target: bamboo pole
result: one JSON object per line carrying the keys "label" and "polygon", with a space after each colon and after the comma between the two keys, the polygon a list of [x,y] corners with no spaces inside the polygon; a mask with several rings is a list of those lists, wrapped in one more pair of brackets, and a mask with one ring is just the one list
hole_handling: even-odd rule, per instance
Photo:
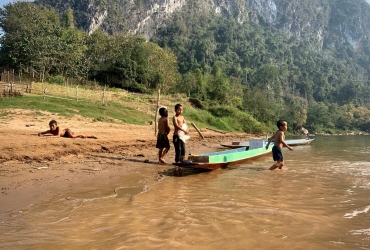
{"label": "bamboo pole", "polygon": [[156,106],[155,121],[154,120],[155,134],[154,134],[156,137],[157,133],[157,121],[158,113],[160,98],[160,89],[158,89],[157,102]]}
{"label": "bamboo pole", "polygon": [[227,134],[227,132],[223,131],[210,128],[205,128],[209,130],[210,130],[223,134]]}
{"label": "bamboo pole", "polygon": [[201,139],[202,139],[203,141],[204,137],[200,131],[197,127],[192,121],[191,124],[195,129],[198,133]]}

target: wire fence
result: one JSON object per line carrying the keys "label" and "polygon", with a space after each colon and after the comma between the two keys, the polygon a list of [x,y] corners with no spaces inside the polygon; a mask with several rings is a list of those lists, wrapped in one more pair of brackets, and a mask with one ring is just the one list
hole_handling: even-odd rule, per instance
{"label": "wire fence", "polygon": [[66,98],[72,100],[79,101],[83,100],[96,101],[100,102],[104,104],[111,101],[119,101],[125,96],[129,94],[124,91],[118,91],[114,92],[109,90],[105,87],[98,88],[94,89],[87,89],[82,86],[76,85],[77,86],[69,85],[62,85],[46,83],[32,83],[32,94],[39,95],[43,95],[44,99],[50,97],[55,97]]}
{"label": "wire fence", "polygon": [[74,79],[69,79],[65,82],[61,84],[56,84],[36,81],[38,80],[34,73],[18,73],[13,70],[3,70],[0,74],[0,91],[1,97],[9,97],[22,95],[27,93],[37,95],[41,95],[45,98],[50,97],[55,97],[71,99],[78,101],[82,100],[99,101],[105,104],[106,102],[122,100],[123,97],[132,98],[132,94],[127,91],[119,89],[115,89],[113,90],[107,87],[103,87],[93,83],[81,84],[81,85]]}
{"label": "wire fence", "polygon": [[[91,82],[81,84],[75,79],[70,79],[62,84],[42,82],[36,82],[40,80],[31,73],[26,73],[20,74],[13,71],[2,71],[0,75],[0,94],[1,98],[12,97],[26,95],[31,95],[42,96],[44,100],[48,98],[58,98],[72,100],[78,102],[88,101],[93,102],[98,102],[102,105],[106,105],[110,102],[115,102],[120,103],[140,111],[150,114],[155,114],[157,109],[156,104],[157,97],[153,94],[140,94],[127,91],[122,89],[110,88],[106,86],[101,86]],[[168,106],[172,102],[169,100],[161,100],[161,105]]]}

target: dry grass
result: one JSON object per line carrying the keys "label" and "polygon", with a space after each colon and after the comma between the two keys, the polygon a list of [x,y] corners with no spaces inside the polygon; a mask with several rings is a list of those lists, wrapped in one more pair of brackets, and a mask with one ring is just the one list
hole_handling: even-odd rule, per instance
{"label": "dry grass", "polygon": [[[150,114],[155,114],[157,106],[157,93],[149,94],[143,94],[133,93],[120,89],[110,88],[104,89],[102,86],[94,89],[87,89],[83,87],[71,86],[37,82],[32,84],[32,93],[38,95],[44,95],[44,89],[46,89],[45,95],[47,99],[48,96],[71,99],[69,100],[83,100],[105,104],[111,102],[116,102],[143,112]],[[164,106],[172,111],[175,104],[180,103],[187,105],[189,104],[186,95],[175,94],[177,95],[160,95],[160,106]]]}
{"label": "dry grass", "polygon": [[42,95],[45,93],[42,91],[46,90],[46,95],[54,96],[63,97],[71,99],[84,99],[92,101],[103,101],[108,102],[113,101],[117,101],[123,97],[128,95],[128,92],[123,90],[119,91],[114,91],[106,90],[105,92],[103,88],[91,90],[92,89],[86,89],[82,87],[61,85],[56,84],[44,83],[33,83],[32,88],[32,93]]}

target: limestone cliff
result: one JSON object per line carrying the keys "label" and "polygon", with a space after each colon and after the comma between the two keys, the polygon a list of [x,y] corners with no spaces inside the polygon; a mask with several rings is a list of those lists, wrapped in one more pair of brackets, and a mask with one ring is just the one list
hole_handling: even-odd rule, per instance
{"label": "limestone cliff", "polygon": [[[174,14],[186,9],[199,12],[211,11],[224,16],[232,16],[242,23],[247,20],[256,22],[262,25],[273,26],[289,36],[294,36],[300,39],[316,40],[318,48],[324,43],[349,43],[355,48],[361,49],[360,45],[368,36],[370,24],[370,5],[364,0],[356,0],[356,5],[351,6],[352,1],[346,0],[82,0],[78,1],[70,0],[35,0],[37,4],[56,8],[61,13],[65,12],[67,8],[73,9],[75,18],[76,26],[90,33],[99,28],[111,34],[121,32],[144,35],[147,39],[153,36],[158,28],[164,25],[165,21],[172,18]],[[325,36],[327,32],[335,33],[338,38],[336,41],[325,41]]]}
{"label": "limestone cliff", "polygon": [[61,13],[65,12],[68,8],[74,9],[76,26],[81,28],[90,33],[99,28],[101,28],[108,33],[113,34],[119,32],[129,32],[133,34],[140,34],[149,39],[163,23],[172,17],[174,13],[181,11],[185,7],[193,8],[199,11],[207,11],[211,10],[221,15],[233,15],[239,22],[243,22],[247,16],[246,9],[246,3],[242,0],[146,0],[82,0],[77,3],[73,0],[36,0],[35,3],[41,5],[55,8]]}

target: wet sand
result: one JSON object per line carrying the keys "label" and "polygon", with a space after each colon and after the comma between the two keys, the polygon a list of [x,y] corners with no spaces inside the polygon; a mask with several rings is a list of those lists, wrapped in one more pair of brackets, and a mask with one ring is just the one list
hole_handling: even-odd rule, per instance
{"label": "wet sand", "polygon": [[[138,178],[136,172],[145,168],[146,178],[156,179],[161,178],[161,171],[171,172],[173,168],[171,164],[174,158],[174,151],[172,147],[166,159],[168,164],[158,164],[157,151],[155,147],[156,139],[154,135],[154,125],[136,125],[96,122],[80,117],[67,118],[45,113],[43,117],[35,117],[23,110],[13,110],[8,115],[0,118],[0,213],[11,210],[15,210],[47,199],[52,196],[61,195],[71,190],[84,189],[95,189],[117,178],[129,177]],[[243,133],[231,133],[223,134],[205,129],[201,131],[205,138],[201,140],[195,129],[191,128],[190,133],[191,138],[187,144],[187,153],[195,154],[213,151],[220,147],[220,143],[227,143],[235,140],[246,140],[259,137],[255,135],[250,135]],[[62,129],[69,128],[73,131],[87,135],[96,135],[99,139],[83,139],[57,138],[48,136],[38,137],[36,133],[48,130],[48,122],[51,118],[57,120],[59,125]],[[170,140],[172,139],[172,133],[169,134]]]}

